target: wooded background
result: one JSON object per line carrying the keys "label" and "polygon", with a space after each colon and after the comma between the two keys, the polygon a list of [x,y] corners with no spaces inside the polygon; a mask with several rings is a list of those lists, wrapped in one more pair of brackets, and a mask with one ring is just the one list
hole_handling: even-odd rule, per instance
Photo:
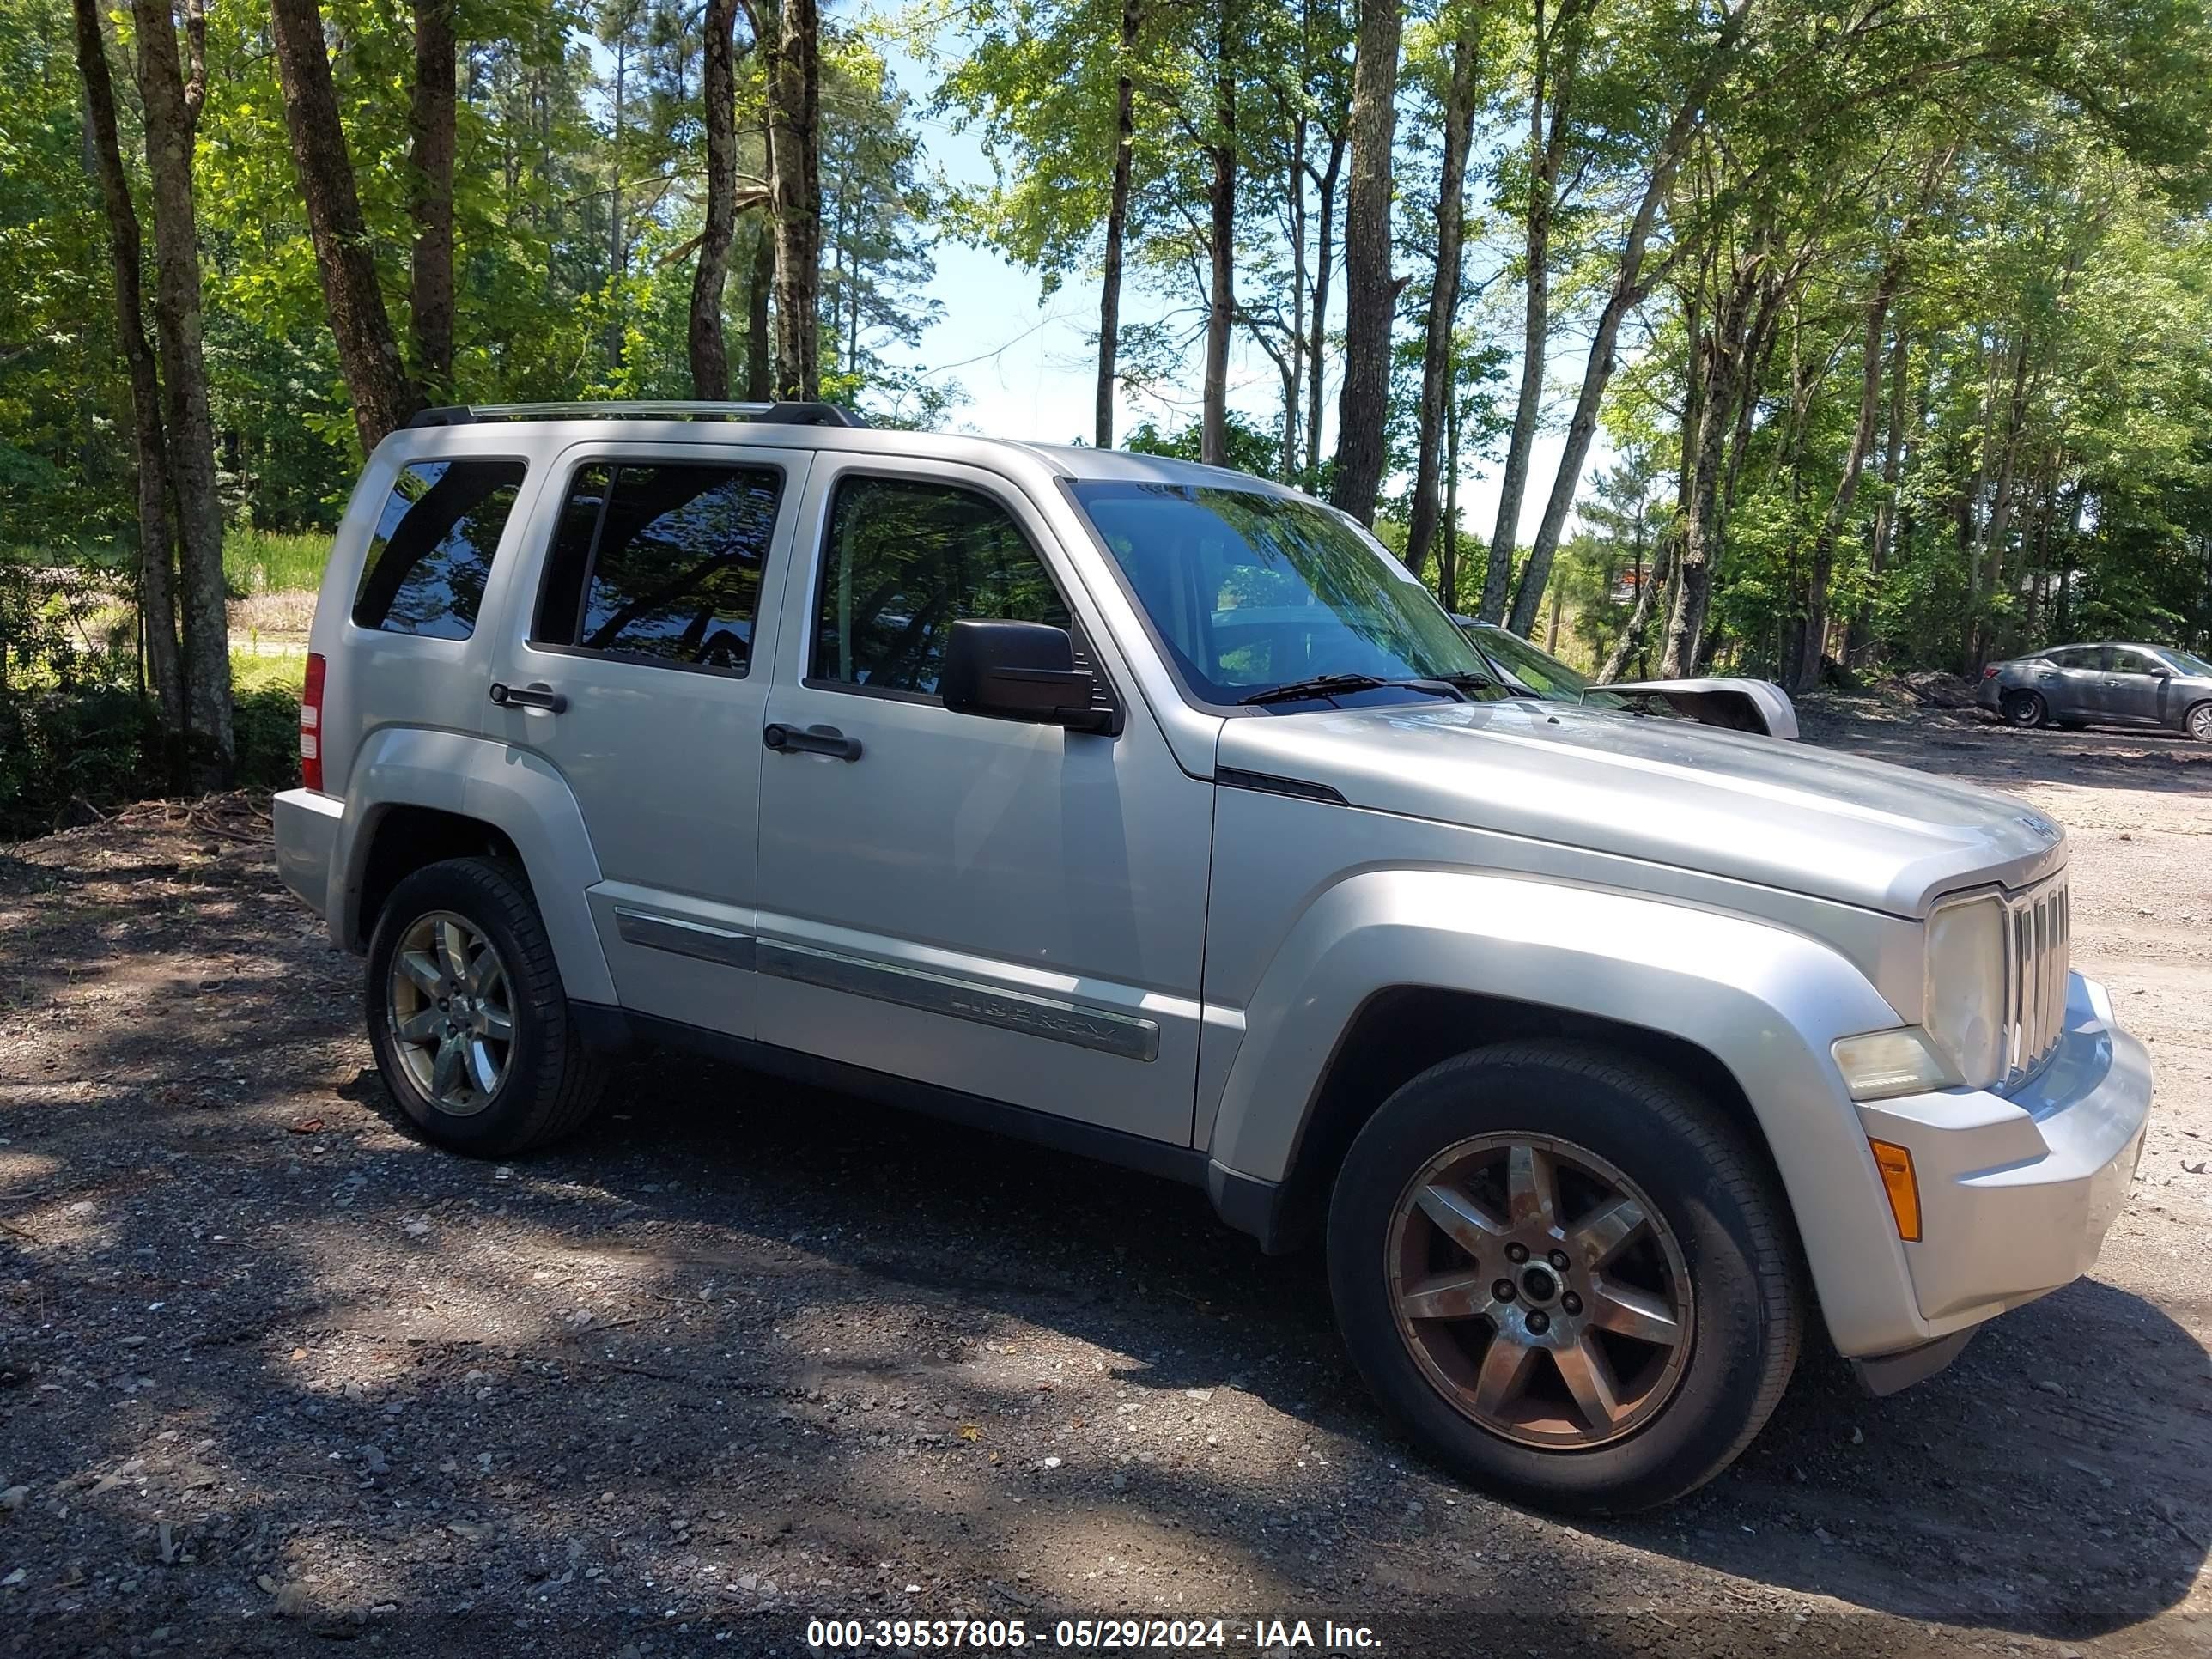
{"label": "wooded background", "polygon": [[[332,526],[365,448],[424,404],[589,397],[832,398],[893,424],[957,424],[958,384],[919,360],[935,248],[953,239],[986,245],[1054,284],[1097,283],[1097,414],[1091,431],[1022,434],[1170,450],[1299,483],[1370,522],[1445,599],[1619,675],[1727,666],[1807,689],[1839,665],[1952,668],[2063,637],[2212,639],[2212,28],[2187,0],[919,0],[905,11],[832,10],[807,0],[0,0],[0,634],[9,647],[0,752],[55,757],[54,710],[88,684],[135,699],[160,768],[210,785],[236,773],[224,538]],[[1187,427],[1115,430],[1119,389],[1193,386],[1202,413]],[[979,134],[996,179],[947,182],[927,140],[947,126]],[[1264,415],[1231,398],[1231,362],[1257,354],[1280,378]],[[1477,473],[1502,479],[1497,513],[1468,523],[1462,496]]]}

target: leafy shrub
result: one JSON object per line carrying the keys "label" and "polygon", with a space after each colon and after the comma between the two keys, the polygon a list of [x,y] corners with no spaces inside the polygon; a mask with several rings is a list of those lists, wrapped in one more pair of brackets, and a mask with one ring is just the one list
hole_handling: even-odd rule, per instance
{"label": "leafy shrub", "polygon": [[[170,772],[150,702],[139,690],[133,657],[102,629],[111,621],[117,596],[99,579],[75,572],[0,565],[0,842],[34,836],[165,790]],[[296,658],[234,659],[237,782],[249,787],[283,787],[296,780],[300,663]]]}

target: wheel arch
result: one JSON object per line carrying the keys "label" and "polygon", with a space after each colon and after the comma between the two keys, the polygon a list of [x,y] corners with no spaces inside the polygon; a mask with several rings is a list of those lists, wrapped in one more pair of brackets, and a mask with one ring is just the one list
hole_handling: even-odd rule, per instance
{"label": "wheel arch", "polygon": [[1778,1176],[1831,1334],[1844,1352],[1893,1352],[1926,1339],[1905,1261],[1861,1123],[1827,1051],[1834,1038],[1904,1023],[1857,969],[1820,940],[1753,918],[1609,890],[1447,870],[1392,870],[1356,875],[1318,896],[1277,951],[1252,998],[1207,1139],[1210,1188],[1224,1218],[1278,1247],[1310,1223],[1354,1134],[1392,1090],[1447,1054],[1532,1036],[1582,1041],[1667,1069],[1738,1121]]}
{"label": "wheel arch", "polygon": [[1717,1055],[1680,1036],[1607,1017],[1441,986],[1398,985],[1381,988],[1368,997],[1340,1037],[1300,1127],[1280,1188],[1267,1246],[1272,1251],[1294,1249],[1313,1237],[1325,1217],[1330,1186],[1353,1139],[1390,1095],[1431,1066],[1461,1054],[1531,1039],[1571,1042],[1644,1062],[1675,1078],[1717,1106],[1740,1129],[1779,1189],[1782,1179],[1765,1128],[1734,1072]]}
{"label": "wheel arch", "polygon": [[325,910],[334,939],[351,950],[364,951],[384,900],[407,873],[444,858],[483,855],[510,859],[520,866],[553,945],[567,995],[586,1002],[613,1004],[617,996],[585,893],[601,876],[580,811],[564,779],[540,757],[463,733],[386,727],[371,735],[358,751],[349,778],[347,808],[331,865],[332,893]]}

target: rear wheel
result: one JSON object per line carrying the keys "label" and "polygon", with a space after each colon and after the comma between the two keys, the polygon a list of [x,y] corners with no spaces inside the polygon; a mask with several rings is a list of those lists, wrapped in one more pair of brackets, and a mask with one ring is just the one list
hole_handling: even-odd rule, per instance
{"label": "rear wheel", "polygon": [[2212,744],[2212,699],[2195,704],[2188,712],[2185,719],[2185,728],[2191,738],[2201,743]]}
{"label": "rear wheel", "polygon": [[2017,727],[2030,728],[2044,725],[2048,717],[2047,707],[2040,694],[2027,690],[2015,690],[2005,694],[2001,705],[2002,715],[2008,724]]}
{"label": "rear wheel", "polygon": [[1565,1510],[1624,1512],[1675,1498],[1726,1468],[1763,1425],[1784,1390],[1798,1349],[1801,1301],[1787,1231],[1759,1160],[1725,1118],[1665,1073],[1571,1045],[1516,1044],[1464,1054],[1431,1068],[1394,1094],[1359,1133],[1339,1176],[1329,1215],[1329,1266],[1337,1316],[1356,1362],[1383,1403],[1437,1459],[1501,1495]]}
{"label": "rear wheel", "polygon": [[549,939],[519,869],[502,860],[464,858],[432,864],[400,881],[387,902],[372,939],[368,966],[367,1008],[369,1036],[386,1086],[426,1136],[454,1150],[480,1156],[507,1156],[571,1133],[588,1118],[604,1088],[604,1070],[588,1056],[570,1019]]}

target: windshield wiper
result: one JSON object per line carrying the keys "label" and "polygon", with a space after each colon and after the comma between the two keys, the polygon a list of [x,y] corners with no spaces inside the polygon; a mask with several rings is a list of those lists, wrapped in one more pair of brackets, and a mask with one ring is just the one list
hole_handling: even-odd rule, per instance
{"label": "windshield wiper", "polygon": [[1392,682],[1376,676],[1358,672],[1323,674],[1261,690],[1239,699],[1240,706],[1261,705],[1273,702],[1325,698],[1339,694],[1372,690],[1389,685]]}

